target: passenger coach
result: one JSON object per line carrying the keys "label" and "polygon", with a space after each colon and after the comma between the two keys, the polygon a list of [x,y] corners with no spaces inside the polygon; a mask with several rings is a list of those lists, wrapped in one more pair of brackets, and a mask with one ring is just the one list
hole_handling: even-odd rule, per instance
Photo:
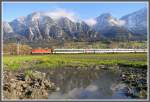
{"label": "passenger coach", "polygon": [[143,52],[147,52],[147,50],[145,49],[55,49],[54,48],[53,53],[130,53]]}

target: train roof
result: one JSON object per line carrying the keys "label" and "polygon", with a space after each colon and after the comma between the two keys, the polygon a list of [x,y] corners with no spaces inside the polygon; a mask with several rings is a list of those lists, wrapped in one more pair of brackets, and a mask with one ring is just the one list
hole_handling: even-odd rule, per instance
{"label": "train roof", "polygon": [[56,50],[148,50],[146,49],[123,49],[120,48],[116,49],[53,49]]}

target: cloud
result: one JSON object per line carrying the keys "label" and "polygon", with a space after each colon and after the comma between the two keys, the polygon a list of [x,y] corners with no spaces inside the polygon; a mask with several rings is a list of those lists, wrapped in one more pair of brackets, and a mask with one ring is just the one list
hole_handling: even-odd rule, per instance
{"label": "cloud", "polygon": [[125,21],[124,20],[120,20],[110,19],[109,22],[113,25],[123,26],[125,23]]}
{"label": "cloud", "polygon": [[84,21],[86,22],[86,23],[91,26],[95,25],[97,23],[95,19],[91,18]]}
{"label": "cloud", "polygon": [[72,11],[65,10],[65,9],[60,8],[52,11],[46,12],[45,11],[45,15],[47,15],[53,18],[54,19],[58,19],[62,17],[66,17],[73,21],[73,22],[77,21],[77,17],[78,18],[76,14]]}
{"label": "cloud", "polygon": [[93,84],[89,85],[86,89],[87,91],[92,92],[99,90],[97,89],[99,88],[95,85],[91,85]]}
{"label": "cloud", "polygon": [[126,22],[123,20],[119,20],[119,25],[121,26],[125,25]]}

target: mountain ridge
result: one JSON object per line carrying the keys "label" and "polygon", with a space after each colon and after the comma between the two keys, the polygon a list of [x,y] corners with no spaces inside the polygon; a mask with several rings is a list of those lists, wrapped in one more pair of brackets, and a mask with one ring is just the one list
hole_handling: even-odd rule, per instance
{"label": "mountain ridge", "polygon": [[[3,22],[3,30],[4,36],[7,40],[8,35],[12,34],[17,35],[24,37],[29,41],[40,40],[49,39],[47,40],[56,39],[72,40],[85,41],[100,40],[104,38],[107,39],[115,39],[119,40],[126,39],[130,39],[130,35],[134,36],[130,40],[135,40],[146,39],[147,31],[147,8],[144,8],[139,10],[124,16],[123,16],[119,19],[115,18],[109,13],[104,13],[99,16],[95,18],[96,22],[96,24],[91,27],[84,21],[78,22],[74,22],[68,18],[66,17],[61,17],[58,19],[54,19],[42,12],[34,12],[30,14],[25,17],[21,17],[17,18],[10,22]],[[142,34],[146,37],[141,38]]]}

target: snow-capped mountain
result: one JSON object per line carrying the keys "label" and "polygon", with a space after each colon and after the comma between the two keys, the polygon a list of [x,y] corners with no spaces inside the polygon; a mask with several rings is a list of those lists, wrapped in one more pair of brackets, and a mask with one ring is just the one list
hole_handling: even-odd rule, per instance
{"label": "snow-capped mountain", "polygon": [[125,39],[126,38],[127,40],[128,36],[128,32],[124,27],[123,29],[124,21],[120,20],[119,20],[115,18],[109,13],[104,13],[102,14],[96,18],[95,19],[96,23],[93,27],[93,29],[94,29],[98,32],[100,32],[106,39],[110,38],[108,39],[113,39],[117,38],[115,39],[121,38]]}
{"label": "snow-capped mountain", "polygon": [[23,36],[19,34],[15,33],[15,32],[12,27],[8,22],[3,22],[3,39],[4,41],[9,40],[14,38],[14,39],[18,38],[23,40],[24,41],[27,39]]}
{"label": "snow-capped mountain", "polygon": [[128,39],[129,38],[129,34],[137,35],[138,34],[147,34],[146,29],[147,31],[147,12],[146,8],[144,8],[128,15],[124,16],[120,19],[115,18],[109,13],[104,13],[94,19],[96,22],[95,24],[91,26],[86,23],[85,21],[75,22],[66,17],[60,17],[59,19],[55,19],[53,18],[49,15],[43,12],[36,12],[32,13],[25,17],[21,17],[14,20],[8,23],[9,22],[3,22],[3,26],[4,36],[11,33],[17,35],[15,34],[22,36],[26,38],[30,41],[39,40],[39,39],[43,40],[46,39],[51,40],[51,39],[80,40],[88,40],[94,39],[101,40],[100,36],[101,38],[103,35],[106,39],[109,38],[113,39],[124,38]]}
{"label": "snow-capped mountain", "polygon": [[124,27],[134,34],[145,34],[143,35],[147,34],[147,8],[142,8],[144,9],[141,9],[137,11],[122,17],[122,18],[120,19],[125,21]]}
{"label": "snow-capped mountain", "polygon": [[14,32],[19,34],[24,35],[25,31],[27,28],[26,29],[25,17],[22,17],[18,18],[14,20],[11,22],[10,23],[11,27],[13,28]]}
{"label": "snow-capped mountain", "polygon": [[131,34],[132,34],[132,38],[131,39],[139,40],[140,39],[146,39],[147,31],[147,8],[143,8],[139,10],[130,14],[124,16],[119,19],[113,17],[110,13],[106,13],[102,14],[96,18],[95,19],[96,23],[93,27],[93,29],[94,29],[99,32],[103,35],[106,37],[104,38],[118,38],[119,35],[119,38],[123,38],[130,39]]}
{"label": "snow-capped mountain", "polygon": [[4,34],[11,33],[13,32],[13,28],[11,26],[8,22],[3,22],[3,30]]}
{"label": "snow-capped mountain", "polygon": [[118,26],[122,26],[121,23],[121,21],[113,17],[112,16],[110,13],[106,13],[102,14],[96,18],[95,19],[97,23],[94,25],[94,29],[96,29],[96,30],[101,32],[102,30],[102,32],[105,31],[106,31],[106,29],[110,28],[108,27]]}
{"label": "snow-capped mountain", "polygon": [[87,24],[82,22],[83,23],[78,24],[77,22],[74,22],[69,19],[66,17],[62,17],[56,20],[51,18],[49,15],[46,15],[42,12],[35,12],[31,14],[30,14],[26,17],[19,18],[12,21],[10,24],[16,33],[20,34],[27,37],[28,39],[32,41],[32,40],[45,39],[52,39],[63,38],[67,37],[71,39],[75,39],[78,38],[81,33],[84,33],[85,35],[89,35],[88,34],[91,29]]}

